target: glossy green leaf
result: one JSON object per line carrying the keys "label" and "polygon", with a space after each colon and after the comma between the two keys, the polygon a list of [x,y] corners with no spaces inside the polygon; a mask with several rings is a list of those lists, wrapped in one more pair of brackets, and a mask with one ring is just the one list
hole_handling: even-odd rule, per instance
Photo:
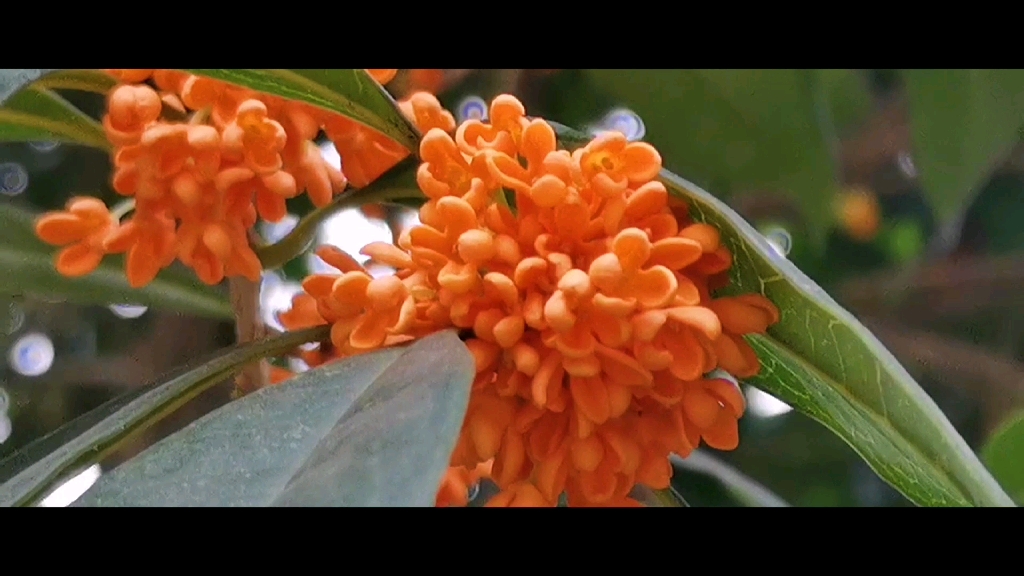
{"label": "glossy green leaf", "polygon": [[141,289],[133,289],[126,281],[122,257],[108,256],[96,271],[81,278],[68,278],[61,275],[55,269],[54,255],[58,249],[42,242],[34,234],[34,213],[16,206],[10,202],[0,202],[0,268],[3,272],[3,280],[0,284],[0,295],[30,295],[82,304],[134,304],[175,310],[210,317],[232,319],[233,315],[226,293],[222,289],[202,284],[191,270],[168,269],[160,273],[152,283]]}
{"label": "glossy green leaf", "polygon": [[432,506],[462,426],[475,369],[471,354],[454,331],[441,331],[409,345],[364,354],[310,370],[278,386],[264,389],[223,407],[155,445],[142,454],[99,479],[76,505],[89,506]]}
{"label": "glossy green leaf", "polygon": [[192,69],[185,72],[209,77],[285,98],[308,103],[326,110],[338,113],[378,131],[418,154],[420,136],[416,127],[400,113],[392,97],[363,69],[290,69]]}
{"label": "glossy green leaf", "polygon": [[789,504],[761,484],[712,455],[702,450],[696,450],[685,459],[672,455],[672,465],[677,471],[673,479],[690,474],[698,474],[710,477],[714,479],[737,500],[745,506],[752,507],[789,507]]}
{"label": "glossy green leaf", "polygon": [[98,461],[138,433],[157,422],[194,397],[227,378],[250,362],[264,357],[285,353],[304,343],[318,340],[328,335],[328,328],[322,327],[283,335],[226,349],[192,368],[187,368],[168,380],[122,396],[68,424],[47,436],[36,441],[0,463],[0,475],[5,481],[0,487],[0,506],[5,507],[30,505],[38,502],[56,484]]}
{"label": "glossy green leaf", "polygon": [[[22,70],[0,72],[0,77],[8,82],[0,81],[0,141],[52,141],[90,146],[106,150],[110,147],[101,125],[96,121],[76,108],[54,92],[39,86],[21,86],[17,92],[9,92],[16,85],[3,72],[27,72]],[[26,81],[34,78],[29,75],[18,77]]]}
{"label": "glossy green leaf", "polygon": [[[848,312],[788,260],[778,255],[765,238],[720,200],[691,183],[663,169],[660,179],[674,196],[686,202],[694,219],[711,224],[721,231],[723,243],[732,251],[734,261],[726,294],[759,293],[768,297],[781,311],[781,321],[769,329],[768,335],[748,337],[763,364],[760,375],[747,381],[811,416],[845,440],[880,476],[916,504],[930,506],[974,505],[983,506],[1013,506],[1011,501],[931,399],[875,337]],[[584,134],[555,125],[563,144],[572,148],[588,140]]]}
{"label": "glossy green leaf", "polygon": [[914,162],[924,186],[925,193],[941,221],[948,223],[958,217],[1005,156],[1020,139],[1019,131],[1024,123],[1024,70],[906,70],[904,74],[909,110]]}
{"label": "glossy green leaf", "polygon": [[416,182],[416,173],[419,163],[414,157],[409,157],[399,163],[364,188],[352,190],[337,196],[328,204],[313,211],[303,217],[289,233],[275,243],[258,248],[256,252],[266,269],[273,269],[281,266],[308,250],[315,241],[321,224],[327,219],[342,210],[371,203],[384,202],[396,202],[402,200],[414,200],[422,203],[423,195]]}
{"label": "glossy green leaf", "polygon": [[768,190],[786,194],[797,200],[807,220],[812,238],[822,242],[827,225],[833,220],[832,197],[835,170],[830,145],[822,131],[822,108],[814,87],[814,70],[618,70],[588,70],[597,86],[618,99],[642,118],[647,129],[645,139],[659,150],[667,168],[689,176],[702,185],[735,192]]}
{"label": "glossy green leaf", "polygon": [[1018,503],[1024,503],[1024,413],[1020,413],[1003,424],[991,436],[982,450],[982,458],[1000,484],[1009,492]]}

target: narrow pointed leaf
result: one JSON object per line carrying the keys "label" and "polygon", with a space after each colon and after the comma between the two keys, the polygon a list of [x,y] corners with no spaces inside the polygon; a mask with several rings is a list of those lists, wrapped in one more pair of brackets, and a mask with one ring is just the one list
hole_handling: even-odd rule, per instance
{"label": "narrow pointed leaf", "polygon": [[107,150],[109,146],[102,128],[98,122],[76,108],[54,92],[34,83],[50,74],[61,72],[56,69],[12,69],[0,71],[0,141],[53,141],[91,146]]}
{"label": "narrow pointed leaf", "polygon": [[[876,338],[866,328],[788,260],[778,255],[765,238],[719,199],[687,181],[663,169],[660,178],[674,197],[686,202],[694,219],[716,226],[734,257],[730,285],[724,293],[761,293],[779,307],[782,319],[764,335],[748,337],[763,364],[761,374],[747,382],[789,403],[839,435],[885,480],[916,504],[926,506],[1013,506],[1012,502],[932,400]],[[553,123],[567,148],[587,141],[586,135]]]}
{"label": "narrow pointed leaf", "polygon": [[52,90],[76,90],[101,94],[105,94],[118,83],[114,78],[100,70],[94,69],[62,69],[48,73],[34,83],[38,86]]}
{"label": "narrow pointed leaf", "polygon": [[927,197],[941,220],[948,223],[963,213],[969,202],[984,185],[995,169],[1020,139],[1019,131],[1024,124],[1024,70],[909,70],[904,73],[908,103],[915,166],[920,174]]}
{"label": "narrow pointed leaf", "polygon": [[471,354],[454,331],[441,331],[407,346],[363,354],[311,370],[275,387],[264,389],[227,405],[201,419],[103,477],[75,504],[83,506],[432,506],[462,425],[475,369]]}
{"label": "narrow pointed leaf", "polygon": [[87,414],[28,446],[0,463],[0,477],[6,481],[0,487],[0,506],[6,507],[36,504],[56,484],[95,463],[146,427],[155,423],[189,400],[223,380],[250,362],[268,356],[285,353],[304,343],[321,339],[327,335],[328,328],[316,328],[240,345],[225,350],[195,367],[183,370],[177,375],[163,382],[123,396]]}
{"label": "narrow pointed leaf", "polygon": [[133,304],[168,309],[217,318],[232,319],[233,315],[227,296],[222,289],[202,284],[191,270],[167,269],[160,273],[152,283],[141,289],[132,288],[125,278],[123,258],[116,256],[107,256],[97,270],[86,276],[77,278],[66,278],[55,270],[54,255],[59,249],[44,243],[34,235],[34,213],[7,202],[0,202],[0,268],[3,272],[3,280],[0,284],[0,295],[30,295],[82,304]]}
{"label": "narrow pointed leaf", "polygon": [[323,70],[305,69],[191,69],[183,71],[212,78],[289,99],[304,102],[340,114],[380,132],[404,146],[414,154],[418,153],[420,135],[416,127],[400,113],[394,100],[364,69],[327,69]]}
{"label": "narrow pointed leaf", "polygon": [[682,471],[684,475],[688,473],[700,474],[715,479],[737,500],[749,507],[789,507],[789,504],[761,484],[712,455],[702,450],[696,450],[684,459],[673,454],[671,460],[673,467],[677,469],[676,476]]}

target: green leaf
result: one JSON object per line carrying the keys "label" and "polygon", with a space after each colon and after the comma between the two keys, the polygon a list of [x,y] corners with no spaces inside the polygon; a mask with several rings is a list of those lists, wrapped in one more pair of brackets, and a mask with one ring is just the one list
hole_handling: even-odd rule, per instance
{"label": "green leaf", "polygon": [[226,295],[220,288],[202,284],[191,270],[169,269],[162,271],[152,283],[141,289],[132,288],[126,281],[122,257],[107,256],[97,270],[86,276],[78,278],[66,278],[55,270],[54,255],[57,249],[39,240],[34,233],[34,213],[17,207],[9,202],[0,202],[0,268],[3,272],[3,280],[0,284],[0,295],[30,295],[82,304],[134,304],[175,310],[210,317],[230,319],[234,316]]}
{"label": "green leaf", "polygon": [[60,69],[52,72],[40,78],[34,83],[38,86],[52,90],[76,90],[101,94],[107,94],[110,89],[117,85],[117,81],[109,75],[99,70],[93,69]]}
{"label": "green leaf", "polygon": [[183,71],[212,78],[289,99],[308,103],[323,109],[338,113],[378,131],[404,146],[414,154],[418,154],[420,135],[415,126],[400,113],[395,102],[385,89],[362,69],[328,69],[324,70],[304,69],[285,70],[281,69],[229,69],[207,70],[193,69]]}
{"label": "green leaf", "polygon": [[645,139],[657,148],[664,159],[666,168],[686,174],[706,187],[713,184],[730,192],[769,190],[786,194],[797,200],[808,222],[812,239],[819,244],[823,242],[827,228],[833,220],[834,159],[820,125],[820,109],[814,89],[814,70],[588,70],[597,86],[619,99],[643,119],[647,130]]}
{"label": "green leaf", "polygon": [[475,370],[472,356],[454,331],[446,330],[424,338],[408,346],[363,354],[302,373],[290,381],[257,392],[229,404],[199,420],[98,480],[76,505],[101,506],[432,506],[462,425]]}
{"label": "green leaf", "polygon": [[[110,145],[100,124],[96,121],[76,108],[61,97],[47,89],[37,86],[28,86],[13,94],[5,92],[13,85],[9,83],[0,83],[0,97],[3,105],[0,109],[0,141],[53,141],[90,146],[106,150],[110,150]],[[0,79],[5,75],[0,72]]]}
{"label": "green leaf", "polygon": [[904,74],[909,108],[911,136],[914,149],[914,162],[924,186],[924,190],[941,223],[948,224],[966,210],[969,201],[986,182],[998,164],[1020,139],[1019,131],[1024,123],[1024,70],[906,70]]}
{"label": "green leaf", "polygon": [[[673,467],[685,474],[692,473],[708,476],[717,480],[736,499],[748,507],[789,507],[789,504],[764,486],[712,455],[702,450],[698,450],[693,452],[685,459],[673,454],[671,460]],[[677,470],[676,476],[680,475]]]}
{"label": "green leaf", "polygon": [[1020,413],[1003,424],[991,436],[982,450],[982,458],[995,477],[1001,484],[1014,498],[1019,503],[1024,503],[1024,413]]}
{"label": "green leaf", "polygon": [[[663,169],[660,179],[674,196],[686,202],[694,219],[716,226],[734,257],[730,284],[724,294],[761,293],[780,309],[781,321],[770,328],[767,335],[748,336],[764,367],[749,383],[773,395],[821,423],[845,440],[880,476],[916,504],[931,506],[967,505],[990,506],[1013,506],[1011,501],[931,399],[875,337],[848,312],[788,260],[778,255],[765,238],[720,200],[691,183]],[[552,122],[565,146],[587,141],[586,136]]]}
{"label": "green leaf", "polygon": [[267,356],[285,353],[304,343],[321,339],[328,334],[329,328],[321,327],[236,346],[222,351],[193,368],[185,369],[169,380],[120,397],[31,444],[0,463],[0,474],[12,473],[0,488],[0,506],[6,507],[36,504],[56,484],[93,464],[151,425],[157,422],[194,397],[225,379],[248,363]]}
{"label": "green leaf", "polygon": [[364,188],[352,190],[337,196],[328,204],[314,210],[302,218],[291,231],[276,243],[258,248],[256,252],[265,269],[273,269],[281,266],[308,250],[316,240],[319,227],[324,221],[342,210],[378,202],[398,202],[404,200],[415,202],[418,207],[425,199],[416,182],[416,173],[419,163],[415,157],[407,157]]}

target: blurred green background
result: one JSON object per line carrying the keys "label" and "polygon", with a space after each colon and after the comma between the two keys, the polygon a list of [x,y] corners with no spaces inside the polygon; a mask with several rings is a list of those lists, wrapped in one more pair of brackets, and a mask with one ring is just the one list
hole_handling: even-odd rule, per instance
{"label": "blurred green background", "polygon": [[[618,129],[658,147],[667,168],[726,200],[870,329],[910,371],[1013,496],[1022,498],[1024,426],[1014,424],[1024,401],[1024,231],[1024,149],[1019,142],[1024,116],[1024,71],[950,70],[423,70],[403,72],[389,87],[398,98],[416,88],[433,89],[448,109],[462,118],[481,112],[480,102],[503,92],[519,95],[530,114],[591,131]],[[149,382],[189,360],[232,343],[234,329],[227,323],[158,310],[79,306],[22,297],[0,301],[0,458],[119,394]],[[876,476],[850,448],[822,427],[766,394],[750,389],[739,449],[716,455],[795,506],[910,506],[908,502]],[[109,186],[110,160],[102,151],[36,143],[0,145],[0,201],[43,210],[60,207],[73,194],[98,195],[113,204],[118,199]],[[325,224],[321,239],[352,251],[373,240],[387,240],[415,215],[390,207],[384,213],[348,211]],[[189,421],[227,401],[229,388],[222,385],[199,398],[102,466],[108,468]],[[681,470],[675,486],[692,505],[738,506],[741,500],[709,476]],[[263,287],[267,318],[287,304],[300,279],[318,266],[314,258],[291,262],[281,274],[268,274]],[[67,98],[95,117],[102,115],[103,97],[69,92]],[[311,208],[297,201],[290,209],[299,218]],[[285,231],[288,224],[264,230],[269,239]]]}

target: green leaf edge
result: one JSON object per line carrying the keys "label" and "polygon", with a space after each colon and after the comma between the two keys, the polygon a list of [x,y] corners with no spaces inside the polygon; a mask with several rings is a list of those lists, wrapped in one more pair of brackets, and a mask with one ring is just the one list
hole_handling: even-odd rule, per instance
{"label": "green leaf edge", "polygon": [[[694,184],[663,169],[658,177],[673,196],[688,201],[695,220],[709,222],[708,213],[718,215],[720,222],[714,223],[724,236],[733,235],[744,245],[751,260],[773,270],[788,282],[808,304],[819,307],[832,317],[847,325],[872,356],[885,365],[894,381],[905,384],[904,391],[923,411],[931,413],[933,423],[941,431],[945,455],[960,466],[949,471],[920,452],[916,446],[907,444],[938,472],[937,477],[953,484],[956,489],[964,491],[963,505],[977,504],[983,506],[1014,507],[1013,501],[1002,489],[934,402],[920,387],[885,347],[851,314],[788,260],[778,257],[762,235],[724,203]],[[768,349],[784,351],[790,356],[805,362],[784,343],[772,337],[773,327],[767,335],[746,336],[760,356]],[[837,434],[864,458],[864,454],[850,442],[853,431],[839,430],[836,424],[820,412],[810,412],[802,404],[793,404],[802,412]],[[580,147],[591,140],[585,134],[563,125],[549,121],[561,142],[568,147]],[[830,389],[859,412],[868,412],[877,424],[898,431],[845,389]],[[926,506],[931,503],[912,498],[903,488],[877,468],[877,463],[866,459],[869,466],[887,482],[917,504]],[[762,379],[754,378],[749,383],[777,396],[780,390]],[[960,469],[969,470],[968,474],[959,474]]]}
{"label": "green leaf edge", "polygon": [[[324,326],[285,334],[231,347],[218,353],[196,367],[182,369],[180,374],[164,382],[155,384],[141,392],[132,392],[96,410],[97,414],[110,413],[59,448],[21,470],[0,486],[0,507],[29,506],[38,503],[46,491],[62,480],[96,462],[134,436],[162,419],[191,399],[225,379],[248,363],[264,357],[289,351],[302,344],[322,339],[329,335],[329,327]],[[0,464],[0,471],[21,459],[35,445],[43,445],[53,438],[81,424],[76,420],[29,445]],[[83,420],[96,420],[96,415],[92,413],[82,416]]]}
{"label": "green leaf edge", "polygon": [[[278,79],[288,80],[289,85],[268,86],[255,83],[247,70],[231,69],[181,69],[182,72],[208,77],[288,99],[307,103],[328,111],[340,114],[377,131],[394,140],[409,150],[412,154],[417,155],[421,136],[418,130],[400,111],[393,97],[363,69],[350,69],[358,76],[362,77],[363,85],[375,87],[376,95],[390,103],[396,115],[391,119],[379,117],[370,110],[362,106],[359,102],[299,73],[294,69],[268,69],[256,71],[273,73]],[[356,109],[366,114],[364,118],[353,116],[352,111],[337,103],[340,98]],[[377,118],[379,122],[368,122],[366,118]],[[262,81],[273,80],[267,76],[263,76]]]}

